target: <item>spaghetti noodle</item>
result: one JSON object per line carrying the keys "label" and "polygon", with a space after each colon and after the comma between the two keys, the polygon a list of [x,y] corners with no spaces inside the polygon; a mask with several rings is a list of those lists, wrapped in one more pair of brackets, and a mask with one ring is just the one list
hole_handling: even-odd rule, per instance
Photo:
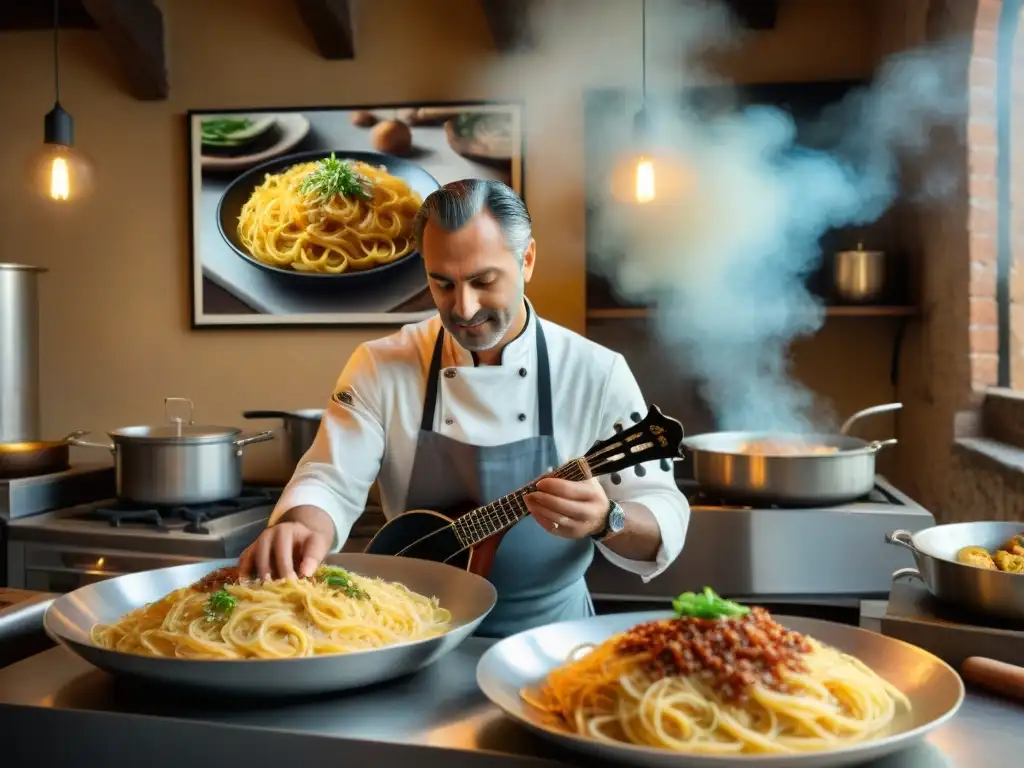
{"label": "spaghetti noodle", "polygon": [[641,624],[596,646],[580,646],[567,663],[551,672],[539,690],[523,689],[522,698],[562,727],[589,738],[685,752],[720,756],[824,751],[883,736],[899,712],[912,707],[906,696],[857,659],[779,625],[763,609],[755,608],[713,618],[684,617]]}
{"label": "spaghetti noodle", "polygon": [[413,224],[423,199],[405,181],[380,168],[356,161],[339,160],[333,156],[320,161],[297,164],[279,173],[267,174],[263,183],[255,189],[241,210],[238,221],[238,238],[254,259],[268,265],[303,272],[334,274],[369,270],[392,263],[412,253],[415,248]]}
{"label": "spaghetti noodle", "polygon": [[114,624],[97,624],[91,631],[92,643],[106,649],[149,656],[212,660],[273,659],[316,656],[373,649],[435,636],[448,631],[452,615],[433,598],[424,597],[401,584],[357,575],[327,566],[318,570],[313,578],[264,581],[239,580],[235,569],[219,570],[195,584],[174,591],[161,600],[132,611]]}

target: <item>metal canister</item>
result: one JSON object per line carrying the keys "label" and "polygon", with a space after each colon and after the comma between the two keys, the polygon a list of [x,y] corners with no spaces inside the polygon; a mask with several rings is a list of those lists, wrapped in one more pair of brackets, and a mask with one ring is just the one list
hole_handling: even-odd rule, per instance
{"label": "metal canister", "polygon": [[41,414],[39,384],[39,322],[38,277],[46,269],[22,264],[0,263],[0,443],[33,442],[41,440]]}
{"label": "metal canister", "polygon": [[862,244],[858,244],[857,249],[838,252],[835,257],[835,287],[838,298],[844,303],[869,304],[880,300],[884,295],[886,275],[886,255],[883,251],[865,250]]}

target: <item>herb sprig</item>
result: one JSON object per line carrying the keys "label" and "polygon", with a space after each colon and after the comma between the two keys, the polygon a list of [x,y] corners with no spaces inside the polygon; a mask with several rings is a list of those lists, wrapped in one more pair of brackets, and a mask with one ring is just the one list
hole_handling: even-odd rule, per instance
{"label": "herb sprig", "polygon": [[324,204],[337,195],[350,198],[356,198],[368,201],[372,199],[371,195],[372,183],[369,179],[356,171],[350,162],[337,159],[333,152],[330,157],[317,161],[316,166],[303,180],[300,185],[300,193],[314,195],[317,204]]}
{"label": "herb sprig", "polygon": [[221,588],[209,596],[204,607],[206,618],[211,621],[221,621],[226,620],[237,605],[238,600],[225,589]]}
{"label": "herb sprig", "polygon": [[720,597],[709,587],[705,587],[702,593],[686,592],[681,594],[672,602],[673,608],[678,616],[705,619],[721,619],[746,615],[751,610],[747,607]]}
{"label": "herb sprig", "polygon": [[368,599],[369,595],[366,591],[358,587],[351,579],[350,575],[341,568],[328,566],[325,566],[318,569],[316,573],[316,579],[337,590],[341,591],[347,596],[354,599]]}

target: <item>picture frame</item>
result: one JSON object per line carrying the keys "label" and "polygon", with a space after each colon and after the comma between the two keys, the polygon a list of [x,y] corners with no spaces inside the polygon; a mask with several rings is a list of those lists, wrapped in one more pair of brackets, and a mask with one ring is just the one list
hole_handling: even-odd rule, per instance
{"label": "picture frame", "polygon": [[[247,235],[240,234],[239,221],[244,207],[269,174],[281,174],[302,164],[322,162],[333,155],[342,163],[363,162],[401,180],[414,202],[442,185],[463,178],[489,178],[503,181],[523,197],[525,139],[521,101],[456,101],[344,106],[190,110],[187,114],[189,178],[190,314],[192,329],[395,326],[424,319],[435,311],[420,255],[408,246],[412,217],[405,215],[401,235],[386,242],[401,242],[403,255],[390,261],[361,260],[363,253],[345,255],[352,242],[344,242],[329,253],[315,244],[299,246],[272,233],[308,225],[308,221],[281,221],[281,215],[298,217],[294,207],[255,228],[249,206]],[[287,254],[279,245],[289,242]]]}

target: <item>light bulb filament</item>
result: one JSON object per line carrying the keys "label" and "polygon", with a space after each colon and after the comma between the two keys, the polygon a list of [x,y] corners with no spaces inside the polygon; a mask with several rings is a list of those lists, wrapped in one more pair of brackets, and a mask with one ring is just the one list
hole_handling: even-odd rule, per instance
{"label": "light bulb filament", "polygon": [[68,164],[66,158],[62,157],[54,157],[51,166],[49,194],[52,199],[57,200],[68,200],[70,196],[70,185]]}
{"label": "light bulb filament", "polygon": [[638,203],[648,203],[654,200],[655,196],[655,180],[654,167],[652,161],[646,158],[642,158],[637,162],[636,173],[636,177],[635,196]]}

